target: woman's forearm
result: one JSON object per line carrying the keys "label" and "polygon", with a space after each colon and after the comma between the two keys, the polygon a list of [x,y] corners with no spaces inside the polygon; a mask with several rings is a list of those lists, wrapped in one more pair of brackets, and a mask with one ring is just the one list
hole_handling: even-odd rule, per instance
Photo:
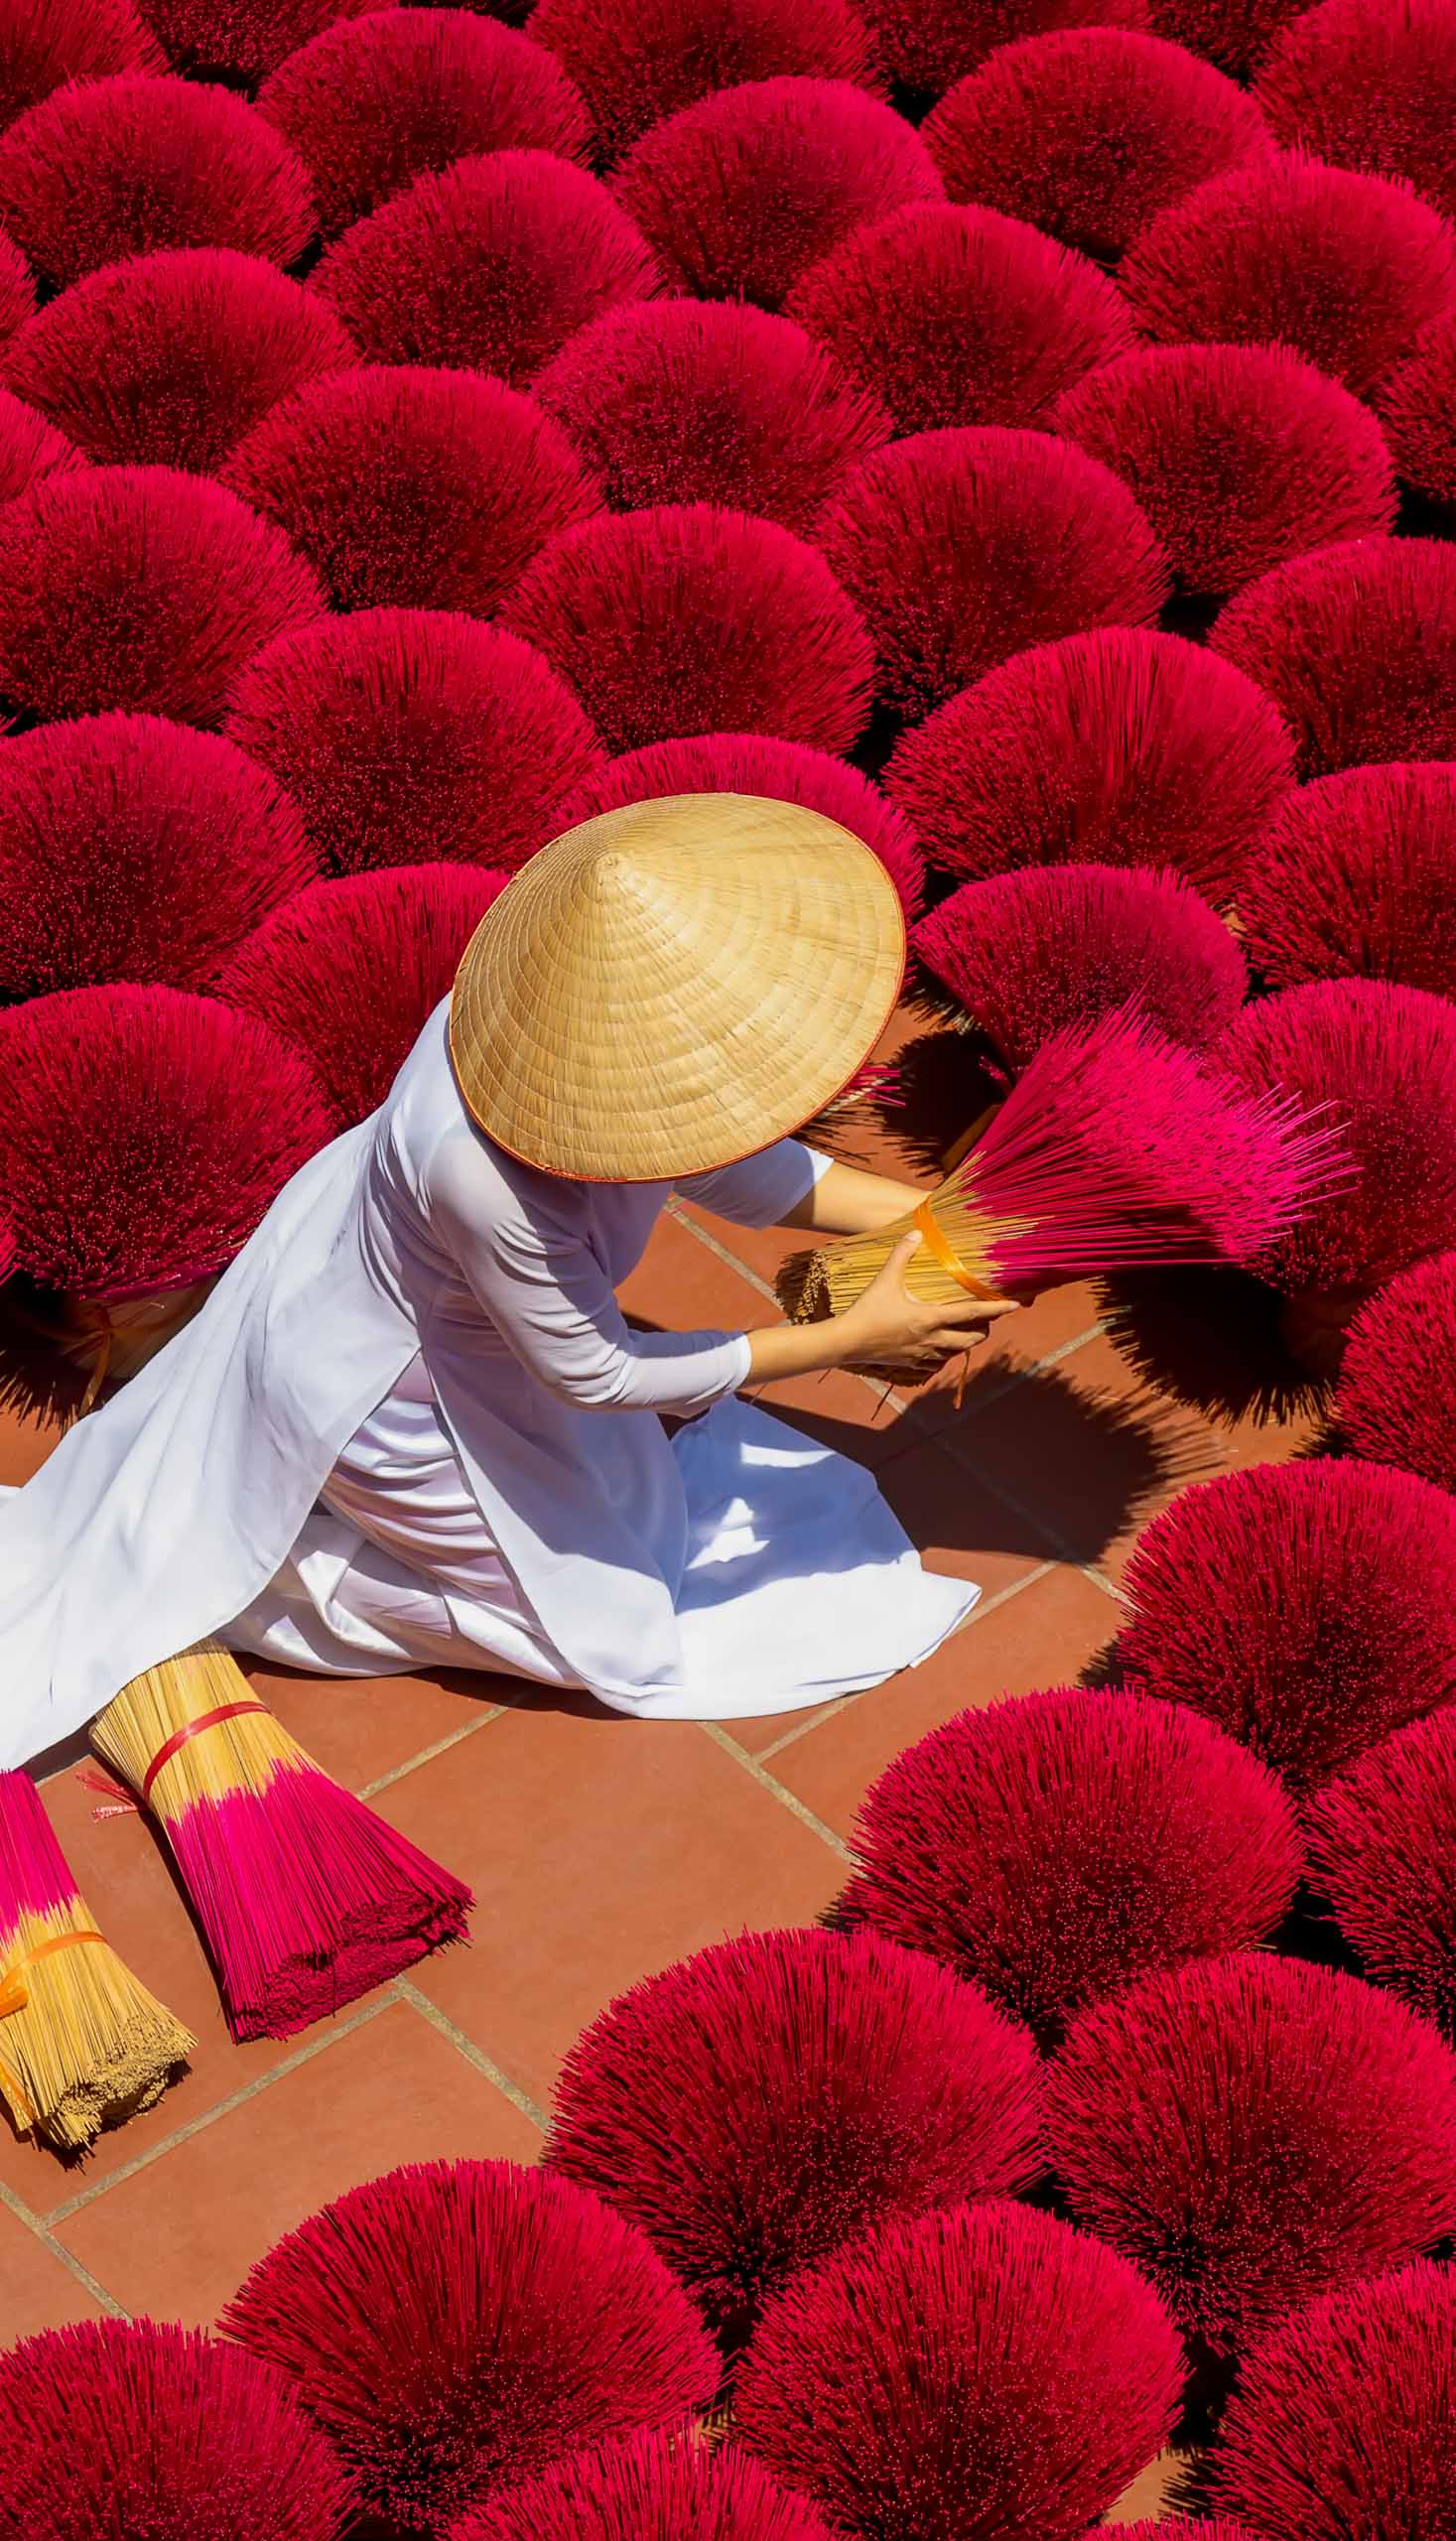
{"label": "woman's forearm", "polygon": [[783,1324],[747,1332],[750,1354],[749,1383],[755,1385],[831,1370],[845,1364],[847,1346],[840,1319],[801,1324]]}
{"label": "woman's forearm", "polygon": [[922,1188],[834,1161],[785,1220],[786,1225],[835,1236],[875,1233],[906,1217],[924,1195]]}
{"label": "woman's forearm", "polygon": [[[918,1187],[833,1161],[784,1223],[833,1237],[876,1233],[905,1219],[922,1195]],[[801,1325],[789,1324],[749,1331],[750,1383],[764,1383],[842,1367],[853,1352],[853,1340],[843,1329],[843,1318]]]}

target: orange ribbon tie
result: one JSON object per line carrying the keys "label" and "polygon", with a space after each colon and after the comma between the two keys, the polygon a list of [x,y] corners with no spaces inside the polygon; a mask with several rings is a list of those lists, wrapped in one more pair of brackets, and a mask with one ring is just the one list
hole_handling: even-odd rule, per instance
{"label": "orange ribbon tie", "polygon": [[104,1941],[104,1936],[93,1929],[84,1929],[52,1937],[25,1952],[0,1975],[0,2019],[15,2015],[25,2009],[30,1999],[30,1990],[24,1981],[23,1971],[54,1953],[81,1943]]}
{"label": "orange ribbon tie", "polygon": [[[926,1246],[942,1269],[969,1294],[978,1299],[989,1300],[996,1296],[998,1292],[982,1284],[966,1270],[934,1216],[931,1198],[927,1198],[915,1209],[913,1222]],[[955,1395],[955,1408],[958,1412],[962,1406],[969,1361],[969,1351],[963,1355]]]}
{"label": "orange ribbon tie", "polygon": [[973,1297],[990,1300],[999,1293],[978,1281],[965,1268],[934,1217],[932,1201],[928,1198],[918,1206],[914,1213],[913,1222],[939,1266]]}

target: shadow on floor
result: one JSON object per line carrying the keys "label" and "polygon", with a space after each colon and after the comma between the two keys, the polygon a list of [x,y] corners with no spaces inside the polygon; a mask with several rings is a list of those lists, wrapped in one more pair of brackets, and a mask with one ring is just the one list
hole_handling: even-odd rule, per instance
{"label": "shadow on floor", "polygon": [[1280,1298],[1262,1282],[1236,1269],[1211,1267],[1124,1274],[1102,1283],[1103,1309],[1112,1317],[1111,1336],[1121,1355],[1157,1392],[1218,1420],[1276,1422],[1322,1415],[1329,1403],[1329,1388],[1297,1365],[1279,1338]]}
{"label": "shadow on floor", "polygon": [[[871,1121],[915,1169],[940,1174],[946,1152],[987,1107],[1004,1097],[1005,1083],[991,1071],[987,1049],[977,1034],[945,1028],[945,1021],[924,1005],[925,1033],[908,1041],[896,1056],[888,1083],[867,1108]],[[852,1130],[847,1127],[842,1147],[847,1160],[855,1162]]]}
{"label": "shadow on floor", "polygon": [[[912,1450],[931,1444],[931,1434],[910,1411],[884,1415],[894,1442],[877,1467],[879,1484],[913,1538],[925,1548],[1096,1562],[1171,1493],[1222,1469],[1217,1444],[1200,1423],[1178,1420],[1151,1393],[1129,1399],[1076,1386],[1056,1368],[1023,1372],[1009,1382],[1004,1365],[993,1362],[968,1380],[959,1417],[934,1433],[934,1491],[927,1489],[925,1467]],[[774,1414],[825,1446],[862,1461],[863,1431],[816,1412],[773,1404]],[[967,1489],[956,1494],[953,1467],[967,1471]],[[941,1453],[949,1437],[954,1453]]]}

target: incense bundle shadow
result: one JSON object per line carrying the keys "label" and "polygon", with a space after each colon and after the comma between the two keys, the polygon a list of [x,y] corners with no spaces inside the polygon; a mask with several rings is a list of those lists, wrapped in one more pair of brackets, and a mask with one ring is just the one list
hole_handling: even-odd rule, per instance
{"label": "incense bundle shadow", "polygon": [[233,2038],[289,2037],[347,2005],[439,1946],[464,1937],[470,1891],[326,1775],[255,1696],[230,1654],[215,1645],[200,1645],[133,1678],[91,1724],[92,1745],[162,1827],[214,1967]]}
{"label": "incense bundle shadow", "polygon": [[1099,1303],[1117,1353],[1148,1388],[1219,1422],[1251,1421],[1261,1426],[1320,1420],[1329,1403],[1329,1383],[1297,1364],[1281,1332],[1284,1302],[1269,1285],[1236,1267],[1208,1266],[1128,1272],[1104,1280]]}
{"label": "incense bundle shadow", "polygon": [[179,1287],[110,1300],[43,1288],[18,1273],[0,1289],[0,1406],[28,1418],[66,1427],[136,1374],[199,1312],[215,1282],[210,1276]]}
{"label": "incense bundle shadow", "polygon": [[190,2033],[142,1986],[98,1932],[52,1829],[37,1788],[24,1772],[0,1774],[0,2090],[17,2130],[66,2155],[84,2151],[101,2131],[152,2105],[181,2071],[196,2042]]}

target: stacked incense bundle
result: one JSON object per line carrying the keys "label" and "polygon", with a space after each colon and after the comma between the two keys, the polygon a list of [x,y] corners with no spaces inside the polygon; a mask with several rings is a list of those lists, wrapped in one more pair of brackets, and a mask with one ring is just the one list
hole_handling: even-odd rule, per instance
{"label": "stacked incense bundle", "polygon": [[869,1286],[902,1237],[913,1230],[922,1239],[905,1274],[912,1296],[947,1305],[1141,1264],[1243,1260],[1291,1223],[1341,1172],[1337,1134],[1273,1092],[1247,1099],[1205,1078],[1192,1054],[1171,1044],[1133,1010],[1122,1008],[1091,1030],[1060,1033],[1047,1040],[951,1177],[902,1221],[871,1235],[843,1239],[787,1261],[779,1274],[778,1297],[790,1319],[810,1322],[843,1312]]}
{"label": "stacked incense bundle", "polygon": [[219,1647],[201,1644],[131,1680],[91,1725],[92,1744],[162,1826],[212,1959],[233,2038],[289,2037],[355,1999],[439,1945],[463,1937],[471,1893],[323,1772],[252,1692],[232,1657]]}
{"label": "stacked incense bundle", "polygon": [[196,2041],[140,1984],[96,1930],[48,1819],[37,1789],[24,1772],[0,1774],[0,2089],[17,2129],[68,2154],[84,2150],[102,2130],[151,2105],[183,2066]]}

